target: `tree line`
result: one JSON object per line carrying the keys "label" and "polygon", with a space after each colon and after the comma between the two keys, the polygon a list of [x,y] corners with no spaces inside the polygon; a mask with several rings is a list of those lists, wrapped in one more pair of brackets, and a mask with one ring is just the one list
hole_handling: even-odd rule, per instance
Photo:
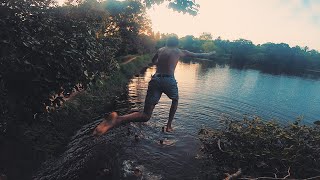
{"label": "tree line", "polygon": [[[232,41],[223,39],[219,37],[213,40],[213,36],[209,33],[203,33],[198,37],[196,37],[189,35],[180,38],[180,48],[196,52],[205,52],[216,51],[217,55],[212,60],[220,64],[228,64],[232,67],[239,68],[251,68],[258,69],[264,72],[278,74],[301,75],[301,76],[311,74],[314,76],[320,76],[320,53],[317,51],[308,47],[303,47],[297,46],[291,47],[285,43],[271,43],[271,42],[255,45],[252,41],[244,39],[240,39]],[[158,34],[154,37],[161,37],[157,43],[157,47],[163,46],[165,43],[166,36],[171,36],[176,34]]]}

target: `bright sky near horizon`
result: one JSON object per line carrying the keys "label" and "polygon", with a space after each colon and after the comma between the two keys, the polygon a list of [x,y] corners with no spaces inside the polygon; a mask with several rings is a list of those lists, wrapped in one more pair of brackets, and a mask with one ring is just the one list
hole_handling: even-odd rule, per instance
{"label": "bright sky near horizon", "polygon": [[169,9],[163,5],[157,6],[147,11],[151,18],[153,30],[163,33],[174,33],[181,37],[187,35],[193,35],[197,36],[204,32],[210,32],[214,38],[219,36],[223,39],[233,40],[241,38],[247,39],[252,41],[256,44],[260,44],[268,42],[280,43],[281,42],[287,43],[291,46],[307,46],[312,49],[320,50],[320,0],[240,0],[196,0],[200,5],[199,14],[195,17],[185,14],[180,14]]}
{"label": "bright sky near horizon", "polygon": [[320,0],[231,0],[196,0],[196,3],[200,4],[199,14],[194,17],[190,15],[179,13],[167,8],[165,4],[149,9],[146,13],[150,16],[152,23],[152,27],[155,32],[168,33],[174,33],[181,37],[188,35],[198,36],[203,32],[210,32],[214,38],[219,36],[223,39],[234,40],[241,38],[247,39],[252,41],[256,44],[260,44],[268,42],[279,43],[283,42],[293,46],[299,45],[303,47],[307,46],[311,49],[315,49],[320,51]]}

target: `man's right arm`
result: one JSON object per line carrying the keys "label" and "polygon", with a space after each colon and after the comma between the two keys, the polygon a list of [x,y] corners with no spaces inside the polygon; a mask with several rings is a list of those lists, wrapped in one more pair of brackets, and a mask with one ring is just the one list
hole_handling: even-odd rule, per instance
{"label": "man's right arm", "polygon": [[152,62],[148,64],[150,65],[148,66],[156,65],[158,61],[158,50],[154,55],[152,59]]}
{"label": "man's right arm", "polygon": [[207,53],[195,53],[185,50],[181,50],[182,54],[181,56],[184,57],[188,57],[203,58],[209,58],[213,55],[216,54],[216,51],[214,51]]}

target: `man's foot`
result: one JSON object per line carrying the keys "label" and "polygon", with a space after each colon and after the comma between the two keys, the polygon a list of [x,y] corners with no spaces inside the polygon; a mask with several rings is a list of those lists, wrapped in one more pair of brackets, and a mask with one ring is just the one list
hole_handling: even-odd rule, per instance
{"label": "man's foot", "polygon": [[167,126],[166,128],[166,132],[172,132],[173,130],[174,129],[170,126]]}
{"label": "man's foot", "polygon": [[112,128],[116,125],[116,120],[118,116],[119,115],[115,112],[112,112],[109,116],[102,121],[95,129],[93,133],[93,135],[98,135],[98,136],[102,135],[106,133]]}

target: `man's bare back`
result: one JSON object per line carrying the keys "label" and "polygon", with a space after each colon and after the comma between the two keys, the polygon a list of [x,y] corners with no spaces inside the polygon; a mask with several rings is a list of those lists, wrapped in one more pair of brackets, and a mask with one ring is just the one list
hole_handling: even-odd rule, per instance
{"label": "man's bare back", "polygon": [[156,73],[172,75],[174,75],[174,72],[179,59],[180,59],[181,51],[180,49],[176,48],[166,47],[164,47],[159,49],[157,54],[158,54],[156,66],[157,66],[157,70]]}

